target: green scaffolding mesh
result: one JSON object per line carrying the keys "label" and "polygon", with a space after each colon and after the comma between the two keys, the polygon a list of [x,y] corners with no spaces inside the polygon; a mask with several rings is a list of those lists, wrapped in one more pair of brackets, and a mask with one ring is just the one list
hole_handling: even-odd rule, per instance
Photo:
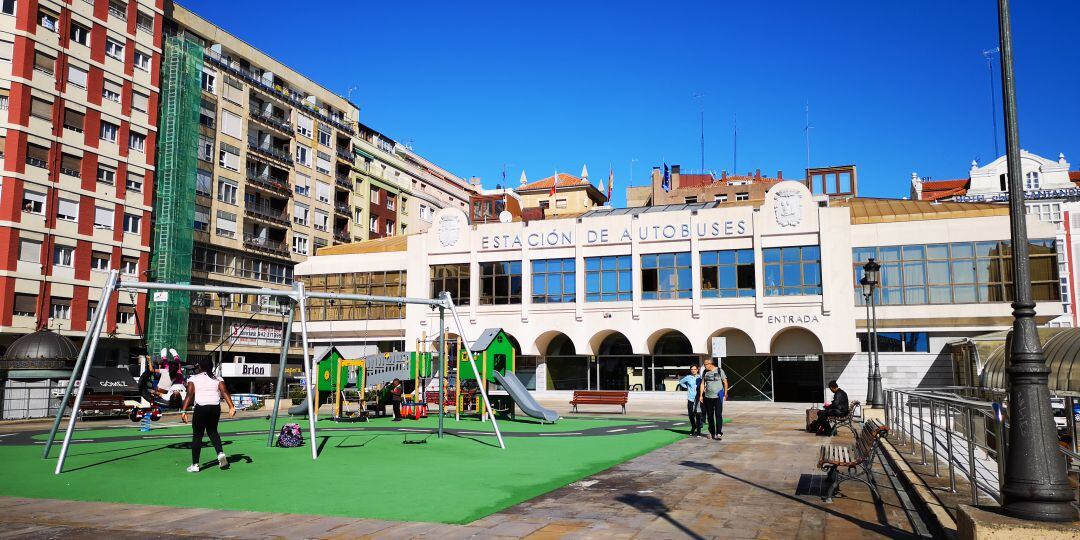
{"label": "green scaffolding mesh", "polygon": [[[199,45],[176,37],[168,37],[165,43],[162,75],[159,135],[154,204],[154,249],[151,260],[150,279],[158,282],[186,284],[191,282],[196,174],[203,51]],[[173,291],[150,295],[147,345],[151,355],[162,348],[175,348],[183,358],[187,358],[188,326],[191,303],[190,293]]]}

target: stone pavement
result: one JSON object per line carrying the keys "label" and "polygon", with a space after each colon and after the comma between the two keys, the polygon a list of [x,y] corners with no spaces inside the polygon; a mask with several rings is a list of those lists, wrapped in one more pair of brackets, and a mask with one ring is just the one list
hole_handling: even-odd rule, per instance
{"label": "stone pavement", "polygon": [[[734,421],[726,427],[723,442],[689,438],[464,526],[203,509],[179,509],[119,504],[0,498],[0,537],[29,538],[83,537],[138,538],[193,537],[263,538],[268,537],[438,537],[442,540],[469,537],[558,538],[841,538],[914,538],[913,512],[906,511],[887,477],[876,470],[884,505],[876,508],[866,487],[852,481],[843,486],[845,496],[828,505],[815,495],[795,495],[803,475],[816,475],[817,446],[825,440],[802,432],[804,405],[731,403],[726,412]],[[655,407],[657,415],[684,404],[680,403]]]}

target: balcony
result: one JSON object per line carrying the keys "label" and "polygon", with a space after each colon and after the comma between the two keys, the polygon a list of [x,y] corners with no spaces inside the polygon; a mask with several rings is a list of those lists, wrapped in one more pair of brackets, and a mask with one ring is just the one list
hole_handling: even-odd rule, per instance
{"label": "balcony", "polygon": [[293,132],[292,131],[292,124],[283,118],[270,114],[265,113],[253,107],[250,112],[250,116],[257,121],[291,137]]}
{"label": "balcony", "polygon": [[343,215],[347,217],[350,216],[350,207],[348,204],[337,202],[335,202],[334,207],[336,213]]}
{"label": "balcony", "polygon": [[353,188],[353,184],[351,180],[346,176],[339,175],[335,177],[335,184],[340,187],[347,190],[351,191]]}
{"label": "balcony", "polygon": [[245,211],[245,215],[270,222],[287,228],[290,224],[288,213],[286,210],[276,208],[266,203],[246,201],[244,207]]}
{"label": "balcony", "polygon": [[292,198],[292,192],[286,182],[277,179],[269,176],[255,174],[249,171],[247,177],[250,184],[269,191],[277,195],[288,198]]}
{"label": "balcony", "polygon": [[350,236],[347,231],[334,231],[333,236],[335,241],[341,243],[348,243],[351,241]]}
{"label": "balcony", "polygon": [[354,155],[350,152],[345,151],[340,149],[336,150],[336,156],[340,159],[350,164],[351,165],[354,161]]}
{"label": "balcony", "polygon": [[302,100],[306,97],[296,93],[284,87],[270,85],[252,72],[229,64],[228,60],[217,53],[207,50],[204,54],[204,58],[212,64],[250,84],[253,88],[265,94],[297,107],[301,107],[322,121],[333,125],[340,130],[352,136],[355,132],[351,126],[342,120],[319,113],[318,110],[312,110],[312,106],[307,102]]}
{"label": "balcony", "polygon": [[31,166],[40,168],[47,169],[47,164],[46,160],[34,157],[27,156],[26,163]]}
{"label": "balcony", "polygon": [[243,240],[245,246],[257,251],[281,255],[288,256],[289,252],[288,247],[284,242],[270,240],[261,237],[245,234]]}
{"label": "balcony", "polygon": [[293,161],[291,156],[288,152],[284,152],[278,149],[271,147],[265,147],[250,143],[248,144],[249,150],[261,156],[267,157],[287,164],[292,167]]}

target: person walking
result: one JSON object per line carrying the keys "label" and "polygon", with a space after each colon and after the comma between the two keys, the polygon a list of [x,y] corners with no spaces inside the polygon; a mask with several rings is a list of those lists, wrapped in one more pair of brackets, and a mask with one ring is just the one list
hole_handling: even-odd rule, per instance
{"label": "person walking", "polygon": [[699,402],[704,410],[711,438],[715,440],[721,440],[723,435],[723,403],[726,398],[728,387],[727,375],[710,359],[705,361],[704,366],[705,371],[702,375],[699,387]]}
{"label": "person walking", "polygon": [[679,385],[687,389],[687,412],[690,422],[691,428],[689,436],[694,437],[701,436],[702,425],[701,408],[698,400],[700,379],[698,365],[691,365],[689,374],[685,376],[679,381]]}
{"label": "person walking", "polygon": [[213,375],[213,361],[208,357],[204,357],[199,360],[197,365],[199,372],[187,381],[187,395],[181,411],[181,420],[186,423],[188,409],[194,403],[192,422],[193,435],[191,445],[192,463],[186,470],[191,473],[200,472],[200,455],[204,433],[209,437],[214,448],[217,452],[217,460],[220,468],[227,468],[228,462],[223,450],[218,428],[221,411],[221,402],[223,398],[229,407],[229,417],[235,417],[236,408],[224,382]]}

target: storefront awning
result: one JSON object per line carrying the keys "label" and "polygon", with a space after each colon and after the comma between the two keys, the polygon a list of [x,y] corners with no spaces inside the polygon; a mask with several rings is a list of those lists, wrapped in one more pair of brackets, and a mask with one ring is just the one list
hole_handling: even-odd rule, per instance
{"label": "storefront awning", "polygon": [[137,387],[135,380],[127,369],[121,368],[114,368],[100,367],[98,368],[92,368],[87,381],[87,389],[96,392],[135,392]]}
{"label": "storefront awning", "polygon": [[353,147],[354,154],[358,155],[370,161],[375,159],[374,155],[371,154],[361,149]]}

